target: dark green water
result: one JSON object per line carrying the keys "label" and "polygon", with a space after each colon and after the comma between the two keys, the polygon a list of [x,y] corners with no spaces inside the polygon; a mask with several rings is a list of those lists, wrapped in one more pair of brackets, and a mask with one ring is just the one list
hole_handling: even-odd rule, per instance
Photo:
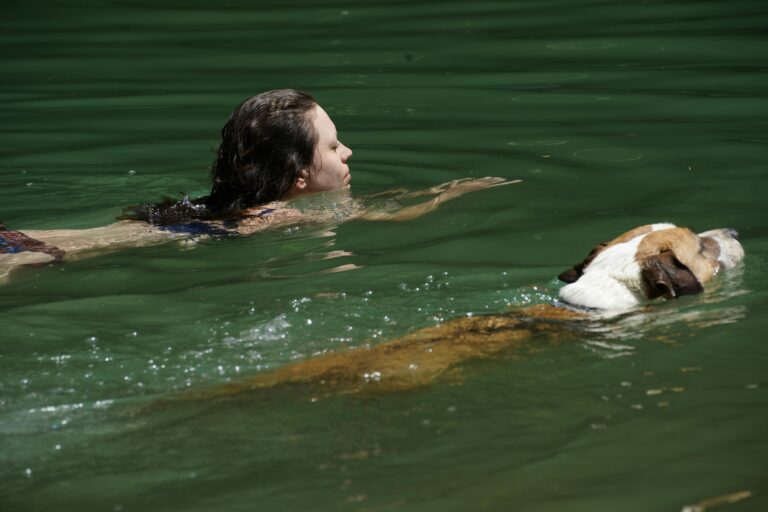
{"label": "dark green water", "polygon": [[[466,196],[419,220],[398,224],[350,222],[331,229],[305,228],[238,239],[204,241],[189,249],[176,244],[124,251],[55,267],[23,270],[0,288],[0,504],[1,510],[141,510],[676,511],[707,498],[748,490],[752,496],[722,510],[768,510],[767,388],[768,162],[768,10],[762,2],[389,1],[237,2],[5,2],[0,27],[0,220],[19,230],[106,225],[127,205],[182,191],[202,194],[219,129],[233,107],[248,95],[282,86],[310,90],[336,121],[342,140],[353,149],[353,189],[362,195],[400,186],[415,189],[462,177],[499,176],[525,182]],[[462,383],[447,379],[418,390],[370,399],[342,396],[312,403],[301,390],[131,413],[188,387],[203,388],[328,350],[384,341],[451,317],[552,300],[559,285],[553,277],[583,257],[594,244],[642,223],[668,221],[702,230],[727,226],[740,230],[747,254],[745,265],[702,296],[666,303],[593,334],[462,366]],[[356,271],[329,272],[342,265],[357,265]],[[327,260],[331,250],[349,254]]]}

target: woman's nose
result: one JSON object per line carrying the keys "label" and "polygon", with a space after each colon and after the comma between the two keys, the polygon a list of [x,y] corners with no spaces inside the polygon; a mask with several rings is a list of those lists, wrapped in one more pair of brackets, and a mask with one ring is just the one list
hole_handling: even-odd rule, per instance
{"label": "woman's nose", "polygon": [[343,144],[342,145],[343,148],[342,153],[342,161],[345,162],[351,157],[353,153],[351,149],[347,146]]}

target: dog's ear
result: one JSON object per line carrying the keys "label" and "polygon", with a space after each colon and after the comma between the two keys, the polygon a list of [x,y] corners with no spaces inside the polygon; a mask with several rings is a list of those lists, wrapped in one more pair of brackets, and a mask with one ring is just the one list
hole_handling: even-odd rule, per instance
{"label": "dog's ear", "polygon": [[679,261],[671,251],[665,251],[660,254],[648,257],[642,264],[642,278],[647,287],[649,299],[654,299],[662,296],[669,299],[685,295],[692,295],[704,292],[701,284],[689,268]]}
{"label": "dog's ear", "polygon": [[592,250],[584,261],[561,273],[558,277],[559,280],[569,284],[578,280],[583,274],[586,267],[593,261],[595,257],[607,247],[607,243],[601,243]]}
{"label": "dog's ear", "polygon": [[578,280],[578,278],[583,274],[578,270],[578,265],[566,271],[565,271],[558,275],[558,279],[563,282],[568,283],[572,283]]}

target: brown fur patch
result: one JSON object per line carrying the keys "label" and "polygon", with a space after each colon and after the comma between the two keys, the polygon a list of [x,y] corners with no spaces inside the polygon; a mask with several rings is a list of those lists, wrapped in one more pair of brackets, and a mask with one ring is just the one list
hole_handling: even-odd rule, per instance
{"label": "brown fur patch", "polygon": [[607,243],[607,246],[610,246],[618,244],[627,242],[638,236],[639,236],[653,232],[653,225],[646,225],[640,226],[626,232]]}
{"label": "brown fur patch", "polygon": [[710,252],[705,253],[701,240],[694,232],[687,228],[678,227],[656,231],[649,234],[640,242],[635,259],[642,266],[647,259],[667,251],[671,252],[678,261],[687,267],[701,284],[710,281],[718,271],[719,267],[716,254],[713,258]]}

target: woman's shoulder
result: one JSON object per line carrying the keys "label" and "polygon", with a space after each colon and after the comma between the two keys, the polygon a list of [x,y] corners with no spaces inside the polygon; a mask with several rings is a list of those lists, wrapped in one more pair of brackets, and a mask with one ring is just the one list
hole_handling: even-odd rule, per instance
{"label": "woman's shoulder", "polygon": [[288,224],[298,223],[305,220],[309,217],[299,209],[290,205],[285,202],[274,202],[254,207],[244,210],[241,215],[236,221],[236,229],[239,234],[249,234],[260,230],[282,226]]}
{"label": "woman's shoulder", "polygon": [[270,229],[302,224],[314,224],[337,223],[353,219],[362,215],[365,211],[364,205],[359,201],[346,194],[323,193],[282,201],[277,201],[244,210],[237,222],[237,231],[241,234],[247,234],[266,229]]}

